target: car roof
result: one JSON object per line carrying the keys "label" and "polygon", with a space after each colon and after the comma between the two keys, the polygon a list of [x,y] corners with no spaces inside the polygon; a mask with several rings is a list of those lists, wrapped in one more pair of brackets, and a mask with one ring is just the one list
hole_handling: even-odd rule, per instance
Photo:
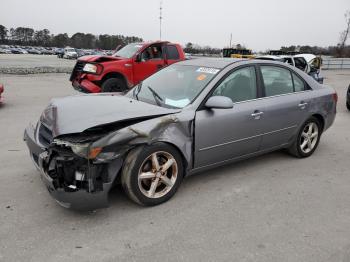
{"label": "car roof", "polygon": [[247,60],[248,59],[230,58],[195,58],[193,59],[187,60],[180,62],[176,63],[179,64],[183,65],[196,66],[211,67],[221,69],[225,68],[225,67],[234,63]]}
{"label": "car roof", "polygon": [[263,56],[258,56],[254,59],[264,59],[264,58],[268,59],[277,60],[281,60],[282,57],[281,56],[269,55],[261,55]]}
{"label": "car roof", "polygon": [[316,56],[312,54],[299,54],[294,56],[295,57],[302,57],[309,63],[312,59],[316,58]]}

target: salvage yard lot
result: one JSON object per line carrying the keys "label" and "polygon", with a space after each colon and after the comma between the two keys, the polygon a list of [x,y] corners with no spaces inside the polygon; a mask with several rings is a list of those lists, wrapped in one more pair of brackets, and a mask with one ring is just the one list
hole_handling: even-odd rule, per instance
{"label": "salvage yard lot", "polygon": [[325,83],[334,87],[339,95],[338,113],[335,123],[323,136],[318,149],[310,158],[301,160],[293,158],[281,151],[188,177],[183,183],[175,197],[165,204],[149,208],[140,207],[128,200],[118,187],[111,193],[110,208],[86,213],[79,213],[62,208],[50,197],[29,157],[27,149],[22,139],[24,129],[29,122],[36,122],[40,114],[51,98],[77,94],[70,85],[68,74],[49,74],[22,76],[0,75],[0,80],[5,86],[5,104],[0,109],[0,261],[150,261],[199,261],[201,257],[209,261],[333,261],[350,261],[350,123],[350,114],[345,107],[345,93],[350,80],[350,71],[324,71]]}
{"label": "salvage yard lot", "polygon": [[5,68],[3,67],[10,68],[23,67],[27,68],[40,67],[74,67],[76,60],[60,59],[55,55],[42,55],[20,54],[0,54],[0,68]]}

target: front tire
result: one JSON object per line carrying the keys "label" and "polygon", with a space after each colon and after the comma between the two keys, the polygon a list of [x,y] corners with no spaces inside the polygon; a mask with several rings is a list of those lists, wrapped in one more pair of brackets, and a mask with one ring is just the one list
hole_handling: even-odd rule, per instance
{"label": "front tire", "polygon": [[179,152],[173,147],[164,143],[157,143],[152,145],[139,147],[129,152],[122,171],[122,177],[121,177],[123,189],[131,200],[141,205],[148,206],[152,206],[160,204],[169,200],[176,192],[182,181],[184,173],[182,158]]}
{"label": "front tire", "polygon": [[103,92],[123,92],[127,90],[127,87],[125,81],[119,78],[110,78],[106,80],[102,83],[101,90]]}
{"label": "front tire", "polygon": [[288,150],[289,153],[296,157],[300,158],[304,158],[308,157],[312,155],[316,149],[319,143],[322,132],[322,128],[320,123],[318,119],[314,117],[312,117],[309,119],[304,123],[299,131],[298,135],[295,140],[291,147]]}
{"label": "front tire", "polygon": [[346,102],[346,106],[349,111],[350,111],[350,102]]}

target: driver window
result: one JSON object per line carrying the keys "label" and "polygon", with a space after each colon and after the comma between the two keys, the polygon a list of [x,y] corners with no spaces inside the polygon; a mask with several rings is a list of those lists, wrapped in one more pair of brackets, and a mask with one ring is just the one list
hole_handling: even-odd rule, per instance
{"label": "driver window", "polygon": [[251,66],[239,69],[231,73],[216,89],[211,96],[225,96],[229,98],[234,102],[237,102],[249,100],[257,98],[257,94],[256,75],[254,67]]}
{"label": "driver window", "polygon": [[161,46],[150,46],[143,51],[141,55],[141,61],[144,62],[150,60],[161,60],[163,56],[162,55],[162,50]]}

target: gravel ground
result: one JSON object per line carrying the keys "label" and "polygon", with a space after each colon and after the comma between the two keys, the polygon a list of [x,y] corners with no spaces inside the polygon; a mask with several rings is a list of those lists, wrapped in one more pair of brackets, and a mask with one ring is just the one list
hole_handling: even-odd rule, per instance
{"label": "gravel ground", "polygon": [[27,149],[22,139],[23,131],[28,122],[37,120],[50,98],[77,93],[71,87],[67,74],[47,74],[23,76],[0,75],[0,82],[5,83],[5,103],[0,109],[0,125],[1,129],[0,154],[0,261],[193,261],[272,261],[350,262],[350,178],[349,174],[350,140],[350,113],[345,110],[345,93],[350,81],[350,71],[325,71],[326,83],[334,86],[339,95],[338,114],[333,127],[324,134],[318,149],[311,158],[299,160],[281,152],[277,152],[189,177],[183,183],[175,197],[165,204],[150,208],[139,207],[128,200],[118,187],[112,191],[109,208],[87,213],[79,213],[62,208],[51,198],[40,180],[39,175],[30,160]]}
{"label": "gravel ground", "polygon": [[20,54],[0,54],[0,74],[27,74],[50,73],[70,73],[75,64],[76,60],[60,59],[55,55],[42,55]]}

